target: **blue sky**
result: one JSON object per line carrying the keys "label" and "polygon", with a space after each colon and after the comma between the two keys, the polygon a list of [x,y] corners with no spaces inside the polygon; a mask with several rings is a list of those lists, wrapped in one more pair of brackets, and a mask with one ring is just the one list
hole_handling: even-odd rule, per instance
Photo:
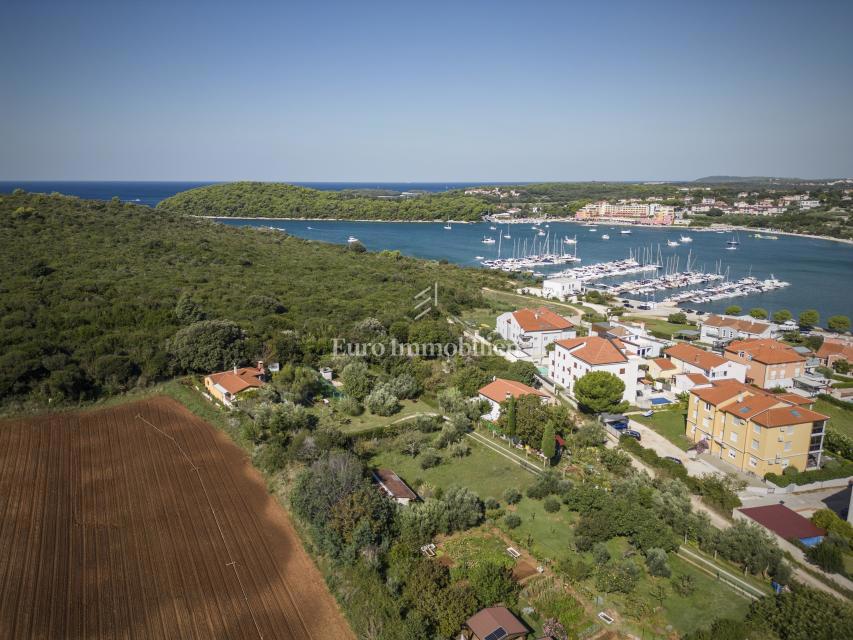
{"label": "blue sky", "polygon": [[0,26],[0,179],[276,180],[431,181],[479,180],[690,179],[712,174],[820,177],[853,175],[853,2],[447,2],[239,2],[241,3],[5,1]]}

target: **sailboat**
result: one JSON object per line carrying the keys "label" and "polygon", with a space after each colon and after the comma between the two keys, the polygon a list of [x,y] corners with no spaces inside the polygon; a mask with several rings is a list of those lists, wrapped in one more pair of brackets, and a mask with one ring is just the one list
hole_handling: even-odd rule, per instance
{"label": "sailboat", "polygon": [[567,236],[563,239],[564,244],[571,245],[577,244],[577,236],[572,237],[574,238],[570,238]]}
{"label": "sailboat", "polygon": [[449,221],[442,227],[446,230],[452,230],[452,227]]}
{"label": "sailboat", "polygon": [[679,246],[679,242],[677,241],[672,240],[668,240],[666,244],[670,247],[675,247]]}
{"label": "sailboat", "polygon": [[483,244],[495,244],[495,240],[493,238],[484,236],[483,240],[482,241]]}
{"label": "sailboat", "polygon": [[539,228],[537,235],[540,236],[546,236],[546,232],[544,230],[540,229]]}
{"label": "sailboat", "polygon": [[508,232],[503,235],[504,240],[505,239],[511,239],[511,235]]}
{"label": "sailboat", "polygon": [[727,241],[727,244],[731,246],[735,246],[739,245],[739,239],[736,234],[735,236],[733,236],[731,240]]}
{"label": "sailboat", "polygon": [[492,225],[492,226],[489,227],[490,230],[496,230],[496,227]]}

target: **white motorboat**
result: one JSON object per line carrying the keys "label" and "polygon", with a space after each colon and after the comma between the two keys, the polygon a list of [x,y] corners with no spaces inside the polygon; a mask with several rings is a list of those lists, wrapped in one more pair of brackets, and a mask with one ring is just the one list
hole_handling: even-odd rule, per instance
{"label": "white motorboat", "polygon": [[537,234],[539,236],[546,236],[546,232],[544,230],[540,229]]}
{"label": "white motorboat", "polygon": [[611,237],[607,234],[604,234],[600,237],[604,240],[609,240],[610,238]]}
{"label": "white motorboat", "polygon": [[489,227],[490,230],[496,230],[496,227],[492,225],[492,226]]}
{"label": "white motorboat", "polygon": [[629,235],[633,232],[629,229],[622,229],[624,230],[620,230],[620,234],[625,235]]}
{"label": "white motorboat", "polygon": [[493,238],[489,237],[484,237],[482,241],[483,244],[495,244],[495,240]]}
{"label": "white motorboat", "polygon": [[504,240],[505,239],[511,239],[511,235],[508,233],[507,233],[503,235]]}
{"label": "white motorboat", "polygon": [[738,247],[734,245],[730,245],[724,248],[727,250],[736,250],[737,248]]}
{"label": "white motorboat", "polygon": [[353,236],[349,236],[347,240],[348,243],[354,243],[359,242],[359,239]]}
{"label": "white motorboat", "polygon": [[567,235],[563,240],[564,244],[571,245],[577,244],[577,240],[576,236],[570,239]]}
{"label": "white motorboat", "polygon": [[591,227],[590,226],[589,231],[594,232],[598,231],[596,227]]}
{"label": "white motorboat", "polygon": [[692,237],[683,235],[681,236],[680,237],[680,242],[684,243],[688,243],[693,241]]}
{"label": "white motorboat", "polygon": [[485,259],[484,256],[475,256],[475,260],[483,260]]}
{"label": "white motorboat", "polygon": [[679,246],[679,242],[678,241],[670,240],[666,242],[669,247],[675,247]]}

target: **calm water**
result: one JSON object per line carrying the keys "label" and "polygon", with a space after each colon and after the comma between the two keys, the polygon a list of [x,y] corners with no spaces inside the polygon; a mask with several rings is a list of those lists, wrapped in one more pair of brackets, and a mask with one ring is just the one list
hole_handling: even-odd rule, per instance
{"label": "calm water", "polygon": [[[738,235],[741,243],[737,251],[725,251],[728,235],[691,231],[692,243],[673,248],[666,246],[666,239],[678,239],[681,230],[632,228],[632,235],[620,235],[617,228],[600,225],[596,233],[573,223],[552,223],[549,229],[552,236],[578,236],[578,253],[583,265],[626,257],[629,251],[652,246],[655,256],[659,246],[663,261],[679,256],[679,267],[683,269],[690,251],[697,267],[712,271],[719,260],[733,279],[750,274],[760,278],[774,276],[791,283],[790,287],[772,292],[702,305],[687,305],[713,311],[721,311],[731,303],[747,308],[759,306],[772,310],[787,308],[796,314],[806,308],[818,308],[823,319],[834,314],[853,315],[853,246],[829,241],[783,236],[776,241],[755,239],[745,232]],[[395,249],[412,256],[431,259],[444,259],[466,266],[478,266],[475,256],[497,257],[498,245],[482,245],[483,235],[498,236],[486,223],[455,225],[451,231],[445,231],[439,223],[408,223],[222,220],[225,224],[255,226],[276,226],[300,237],[343,244],[351,234],[357,237],[371,250]],[[151,206],[176,193],[213,182],[44,182],[0,182],[0,194],[20,187],[28,191],[50,193],[54,191],[89,199],[109,199],[114,197]],[[485,183],[371,183],[317,182],[297,184],[328,190],[351,188],[378,188],[398,190],[424,190],[434,192]],[[532,242],[536,236],[528,225],[511,225],[509,231],[513,238],[501,244],[502,256],[512,253],[512,243]],[[602,233],[609,233],[611,240],[601,240]],[[559,268],[541,268],[546,274]]]}
{"label": "calm water", "polygon": [[[693,242],[670,248],[666,244],[666,240],[677,240],[684,230],[631,228],[631,235],[621,235],[618,228],[600,224],[595,232],[579,224],[554,222],[546,229],[552,237],[577,236],[577,254],[584,265],[627,257],[630,249],[635,253],[651,246],[656,259],[659,247],[663,263],[679,259],[679,269],[683,271],[689,253],[697,268],[713,272],[721,259],[723,272],[728,268],[732,280],[749,274],[764,280],[772,275],[791,283],[789,287],[771,292],[699,305],[687,303],[688,307],[720,312],[731,304],[738,304],[746,309],[759,306],[771,311],[786,308],[796,314],[807,308],[818,309],[823,319],[835,314],[853,315],[853,246],[830,241],[779,235],[778,241],[757,239],[744,232],[738,234],[740,244],[736,252],[724,249],[732,234],[690,231]],[[350,222],[333,221],[284,221],[219,219],[223,224],[279,228],[299,237],[335,243],[345,243],[350,235],[357,237],[369,250],[396,249],[407,255],[430,259],[445,259],[464,266],[478,266],[477,256],[498,257],[499,246],[482,244],[483,236],[497,237],[508,230],[512,240],[501,240],[501,256],[512,255],[513,244],[541,242],[529,225],[499,225],[498,231],[491,231],[489,223],[457,224],[448,232],[441,223]],[[539,268],[546,275],[567,267]],[[610,234],[611,240],[602,240],[601,234]],[[638,279],[639,274],[624,279]],[[658,300],[668,294],[659,293]]]}

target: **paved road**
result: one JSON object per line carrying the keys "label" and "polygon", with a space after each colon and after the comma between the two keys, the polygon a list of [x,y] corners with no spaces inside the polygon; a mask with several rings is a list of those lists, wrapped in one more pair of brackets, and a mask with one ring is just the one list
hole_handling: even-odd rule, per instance
{"label": "paved road", "polygon": [[701,459],[691,460],[684,451],[654,430],[634,420],[629,418],[630,428],[640,432],[642,439],[642,445],[655,451],[661,457],[669,456],[674,457],[682,462],[690,475],[695,476],[719,472],[716,468]]}

